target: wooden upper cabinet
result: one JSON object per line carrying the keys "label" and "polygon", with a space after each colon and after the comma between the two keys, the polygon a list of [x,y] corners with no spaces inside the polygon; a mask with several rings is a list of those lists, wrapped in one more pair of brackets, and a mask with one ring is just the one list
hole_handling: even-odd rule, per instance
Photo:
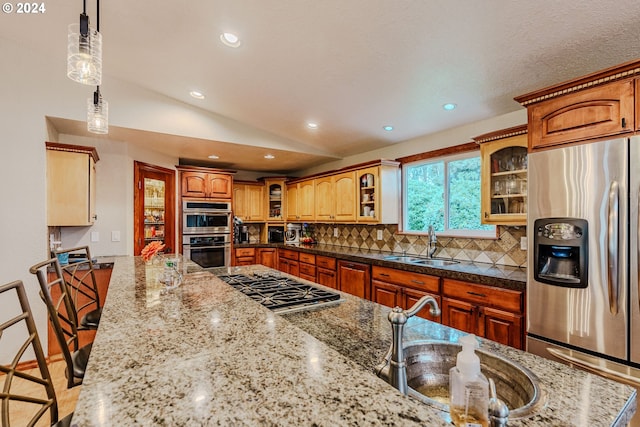
{"label": "wooden upper cabinet", "polygon": [[334,219],[335,221],[352,222],[356,220],[356,183],[355,172],[346,172],[333,176],[334,186],[334,196],[335,202]]}
{"label": "wooden upper cabinet", "polygon": [[286,201],[287,211],[287,221],[311,221],[315,219],[315,211],[314,196],[315,194],[314,179],[309,180],[287,185]]}
{"label": "wooden upper cabinet", "polygon": [[46,142],[47,164],[47,226],[85,226],[92,225],[96,219],[95,206],[96,182],[95,164],[99,159],[94,147],[77,146]]}
{"label": "wooden upper cabinet", "polygon": [[294,221],[299,220],[298,201],[299,195],[298,188],[298,184],[291,184],[286,186],[286,217],[288,221]]}
{"label": "wooden upper cabinet", "polygon": [[629,80],[596,87],[540,103],[531,107],[528,111],[530,127],[531,148],[544,147],[633,131],[634,113],[634,92],[633,81]]}
{"label": "wooden upper cabinet", "polygon": [[181,195],[184,197],[229,199],[232,197],[232,176],[227,174],[219,173],[211,173],[196,171],[181,171]]}
{"label": "wooden upper cabinet", "polygon": [[481,161],[481,223],[486,224],[526,225],[527,185],[527,125],[518,126],[473,138],[476,142],[480,143]]}
{"label": "wooden upper cabinet", "polygon": [[196,172],[183,172],[181,180],[181,190],[182,196],[187,197],[207,197],[206,184],[206,173]]}
{"label": "wooden upper cabinet", "polygon": [[233,186],[233,191],[234,195],[233,200],[233,210],[234,216],[238,217],[244,221],[249,222],[253,222],[264,221],[265,217],[264,206],[264,184],[253,183],[249,184],[236,182]]}
{"label": "wooden upper cabinet", "polygon": [[640,93],[638,93],[640,69],[640,60],[636,60],[514,98],[528,109],[529,150],[552,148],[557,145],[569,143],[583,142],[633,132],[640,128],[640,115],[638,109]]}
{"label": "wooden upper cabinet", "polygon": [[232,180],[230,175],[211,173],[213,174],[207,174],[207,181],[208,197],[215,198],[230,198],[232,195]]}
{"label": "wooden upper cabinet", "polygon": [[335,194],[333,177],[329,176],[327,177],[319,178],[315,179],[315,218],[320,221],[330,221],[334,219],[335,201],[337,194]]}
{"label": "wooden upper cabinet", "polygon": [[309,181],[304,181],[298,184],[298,209],[299,219],[303,221],[311,221],[315,219],[315,193],[314,180],[307,180]]}
{"label": "wooden upper cabinet", "polygon": [[355,172],[352,171],[315,179],[315,220],[320,221],[355,222],[356,218],[356,205],[355,201],[356,189]]}

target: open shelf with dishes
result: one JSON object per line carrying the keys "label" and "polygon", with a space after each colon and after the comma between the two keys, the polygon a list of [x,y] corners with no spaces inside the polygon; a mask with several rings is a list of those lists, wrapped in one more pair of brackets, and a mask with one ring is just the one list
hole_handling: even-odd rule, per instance
{"label": "open shelf with dishes", "polygon": [[482,224],[526,225],[527,197],[527,139],[526,128],[522,126],[505,130],[504,135],[497,133],[486,136],[480,137],[482,167],[481,171],[482,205]]}

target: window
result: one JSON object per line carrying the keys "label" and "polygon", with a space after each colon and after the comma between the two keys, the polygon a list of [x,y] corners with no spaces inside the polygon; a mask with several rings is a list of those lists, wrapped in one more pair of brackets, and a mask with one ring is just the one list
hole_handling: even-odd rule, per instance
{"label": "window", "polygon": [[446,235],[472,237],[495,237],[495,226],[481,224],[481,172],[481,163],[479,153],[475,151],[462,154],[435,158],[404,164],[403,170],[403,232],[427,233],[429,225],[433,224],[435,231]]}

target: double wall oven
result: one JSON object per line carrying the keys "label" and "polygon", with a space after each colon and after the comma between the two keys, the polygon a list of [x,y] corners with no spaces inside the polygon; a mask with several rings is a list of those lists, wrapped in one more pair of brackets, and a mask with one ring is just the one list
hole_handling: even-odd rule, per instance
{"label": "double wall oven", "polygon": [[231,202],[223,201],[183,200],[182,213],[183,255],[204,268],[229,266],[231,261],[231,240],[232,218]]}

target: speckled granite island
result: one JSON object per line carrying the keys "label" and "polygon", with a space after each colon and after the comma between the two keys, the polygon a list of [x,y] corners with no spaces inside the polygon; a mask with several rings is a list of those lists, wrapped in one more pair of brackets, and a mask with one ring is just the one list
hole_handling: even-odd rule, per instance
{"label": "speckled granite island", "polygon": [[[345,294],[342,304],[315,310],[281,315],[274,314],[207,272],[183,263],[184,283],[178,288],[167,293],[157,279],[162,265],[146,265],[139,258],[121,257],[116,260],[107,299],[73,420],[76,426],[116,426],[303,425],[334,426],[341,425],[448,426],[436,409],[401,394],[373,374],[373,366],[382,360],[390,341],[390,326],[386,319],[389,308]],[[540,379],[549,396],[548,405],[533,417],[509,422],[509,426],[623,426],[635,411],[635,389],[497,344],[483,340],[483,347],[508,357],[531,369]],[[406,338],[456,341],[460,333],[450,328],[412,317],[407,325]],[[264,266],[230,268],[233,272],[250,273]]]}

